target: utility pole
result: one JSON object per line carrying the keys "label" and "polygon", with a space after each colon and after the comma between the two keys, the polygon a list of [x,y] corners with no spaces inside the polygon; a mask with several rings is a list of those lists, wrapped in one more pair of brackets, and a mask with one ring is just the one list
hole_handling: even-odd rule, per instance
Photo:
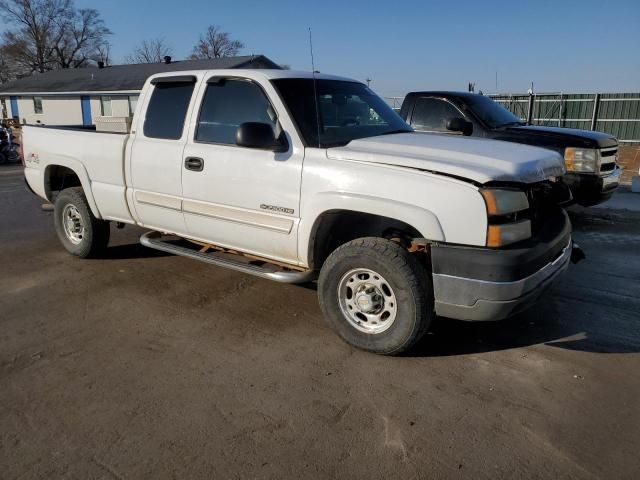
{"label": "utility pole", "polygon": [[534,120],[535,99],[535,95],[534,91],[533,82],[531,82],[531,86],[529,90],[528,89],[529,98],[527,114],[527,125],[532,125]]}

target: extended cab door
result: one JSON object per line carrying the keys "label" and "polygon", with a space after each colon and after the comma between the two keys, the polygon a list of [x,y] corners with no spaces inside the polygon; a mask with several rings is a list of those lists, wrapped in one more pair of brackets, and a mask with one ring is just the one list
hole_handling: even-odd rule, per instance
{"label": "extended cab door", "polygon": [[133,204],[138,221],[148,228],[179,234],[187,234],[182,209],[182,181],[183,153],[188,129],[185,125],[185,121],[189,116],[196,80],[196,76],[173,76],[169,77],[157,77],[151,81],[150,90],[145,96],[144,104],[140,111],[146,116],[138,120],[129,156],[130,184],[129,201]]}
{"label": "extended cab door", "polygon": [[[261,256],[290,263],[297,263],[297,229],[299,221],[299,198],[304,147],[294,133],[294,129],[277,94],[270,84],[245,77],[222,77],[212,74],[200,90],[196,117],[184,151],[182,171],[184,201],[183,208],[186,224],[190,237]],[[267,123],[278,134],[282,127],[289,149],[285,152],[239,147],[235,142],[237,127],[246,122]]]}

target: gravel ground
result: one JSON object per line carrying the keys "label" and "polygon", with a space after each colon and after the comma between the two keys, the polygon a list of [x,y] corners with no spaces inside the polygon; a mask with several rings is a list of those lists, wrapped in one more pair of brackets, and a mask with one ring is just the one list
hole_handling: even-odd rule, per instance
{"label": "gravel ground", "polygon": [[403,358],[385,358],[353,350],[324,325],[313,288],[277,284],[178,257],[163,255],[137,245],[138,229],[113,230],[113,243],[105,260],[79,260],[68,255],[56,241],[50,212],[43,212],[38,199],[25,191],[19,171],[2,169],[0,175],[0,477],[4,479],[47,478],[453,478],[636,478],[640,469],[640,219],[630,213],[585,209],[572,212],[576,239],[587,252],[587,260],[572,267],[538,307],[509,321],[475,324],[439,319],[419,347]]}

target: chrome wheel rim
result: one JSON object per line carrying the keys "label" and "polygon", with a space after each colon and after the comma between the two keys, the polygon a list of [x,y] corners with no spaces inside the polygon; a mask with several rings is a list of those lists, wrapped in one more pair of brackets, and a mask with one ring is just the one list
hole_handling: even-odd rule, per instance
{"label": "chrome wheel rim", "polygon": [[85,229],[83,219],[76,206],[69,204],[64,207],[62,214],[62,224],[65,235],[69,241],[75,245],[81,244],[85,234]]}
{"label": "chrome wheel rim", "polygon": [[379,334],[389,329],[396,319],[398,306],[395,294],[389,283],[378,273],[370,269],[360,268],[351,270],[344,274],[339,283],[337,292],[340,308],[345,317],[353,327],[362,332],[369,334]]}

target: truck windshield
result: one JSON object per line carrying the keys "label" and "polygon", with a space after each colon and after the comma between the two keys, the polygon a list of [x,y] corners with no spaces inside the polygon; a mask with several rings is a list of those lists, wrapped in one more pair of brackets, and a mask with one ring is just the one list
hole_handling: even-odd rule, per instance
{"label": "truck windshield", "polygon": [[495,101],[488,97],[480,95],[472,95],[468,101],[471,108],[476,115],[490,128],[497,128],[512,125],[523,125],[524,123],[515,115]]}
{"label": "truck windshield", "polygon": [[[286,105],[307,145],[324,148],[347,145],[351,140],[387,134],[414,131],[391,108],[387,103],[362,84],[355,82],[317,79],[315,89],[312,79],[287,79],[275,79],[272,82]],[[317,96],[318,113],[314,99],[314,89]]]}

